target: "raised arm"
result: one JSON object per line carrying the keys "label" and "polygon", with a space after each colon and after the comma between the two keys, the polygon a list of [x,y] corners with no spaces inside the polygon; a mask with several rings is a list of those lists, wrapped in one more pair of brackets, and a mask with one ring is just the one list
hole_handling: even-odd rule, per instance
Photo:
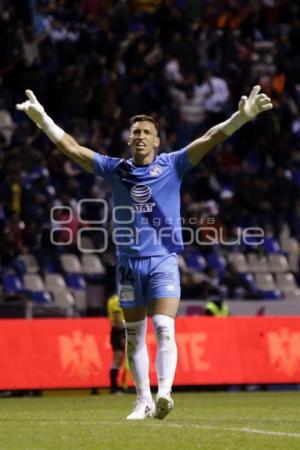
{"label": "raised arm", "polygon": [[205,134],[188,145],[188,150],[189,160],[192,165],[198,164],[207,152],[217,145],[225,140],[247,122],[252,120],[259,114],[265,111],[272,109],[273,106],[269,97],[264,94],[259,94],[261,87],[257,84],[252,90],[249,97],[243,95],[239,103],[239,110],[232,115],[229,119],[209,129]]}
{"label": "raised arm", "polygon": [[25,93],[28,99],[28,100],[23,103],[16,105],[16,109],[25,112],[30,119],[40,128],[42,129],[49,138],[57,147],[61,152],[78,164],[87,171],[91,173],[93,172],[93,161],[95,152],[85,147],[79,145],[75,139],[66,133],[59,127],[54,122],[46,113],[42,105],[40,104],[31,90],[26,90]]}

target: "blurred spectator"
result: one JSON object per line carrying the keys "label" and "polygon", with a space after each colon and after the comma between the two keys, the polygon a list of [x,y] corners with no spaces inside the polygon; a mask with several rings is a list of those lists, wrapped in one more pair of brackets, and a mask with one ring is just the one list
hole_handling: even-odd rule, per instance
{"label": "blurred spectator", "polygon": [[230,92],[227,83],[223,78],[215,76],[210,70],[207,70],[204,77],[204,81],[200,87],[205,97],[204,106],[206,113],[206,125],[208,128],[216,124],[225,120],[225,112],[229,105],[228,103]]}
{"label": "blurred spectator", "polygon": [[10,145],[15,126],[15,124],[9,111],[6,109],[5,104],[3,99],[0,99],[0,134],[5,140],[6,145]]}
{"label": "blurred spectator", "polygon": [[205,117],[205,107],[204,105],[205,95],[200,86],[196,85],[191,82],[184,85],[183,90],[178,89],[174,87],[171,88],[171,94],[178,108],[179,116],[178,132],[182,142],[188,142],[200,135],[203,130],[203,124]]}

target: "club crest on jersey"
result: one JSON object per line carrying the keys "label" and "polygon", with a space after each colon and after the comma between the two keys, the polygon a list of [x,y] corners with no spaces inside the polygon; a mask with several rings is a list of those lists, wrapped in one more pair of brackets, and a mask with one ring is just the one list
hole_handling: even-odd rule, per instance
{"label": "club crest on jersey", "polygon": [[162,173],[162,169],[159,165],[155,165],[151,167],[149,172],[151,176],[158,176]]}
{"label": "club crest on jersey", "polygon": [[136,184],[131,188],[130,195],[133,200],[138,203],[132,205],[135,212],[141,213],[150,212],[151,212],[155,203],[146,203],[150,198],[152,193],[150,188],[147,186],[143,184]]}

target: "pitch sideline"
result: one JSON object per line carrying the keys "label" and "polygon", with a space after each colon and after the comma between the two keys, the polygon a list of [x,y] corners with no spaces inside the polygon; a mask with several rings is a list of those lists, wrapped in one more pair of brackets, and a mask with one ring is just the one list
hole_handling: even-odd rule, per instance
{"label": "pitch sideline", "polygon": [[[221,427],[207,425],[187,424],[181,424],[164,422],[160,423],[149,423],[147,419],[143,424],[149,427],[153,427],[157,428],[161,426],[171,428],[190,428],[206,430],[210,430],[229,431],[247,433],[260,434],[265,435],[276,436],[289,437],[300,438],[300,433],[294,432],[286,432],[272,431],[256,429],[248,428],[229,427],[225,427],[219,428]],[[96,423],[106,425],[112,425],[110,421],[100,421]],[[113,425],[120,425],[128,424],[128,422],[119,421],[113,423]]]}

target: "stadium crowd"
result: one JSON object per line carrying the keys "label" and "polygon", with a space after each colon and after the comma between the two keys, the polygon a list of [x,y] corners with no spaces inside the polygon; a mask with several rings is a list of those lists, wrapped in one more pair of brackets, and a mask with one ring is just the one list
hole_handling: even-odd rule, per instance
{"label": "stadium crowd", "polygon": [[[297,1],[279,0],[227,0],[222,2],[211,0],[101,0],[42,0],[17,2],[1,0],[0,8],[0,225],[2,269],[13,267],[18,254],[35,253],[45,270],[51,270],[62,251],[70,251],[70,246],[52,246],[49,236],[54,224],[49,211],[53,206],[68,205],[75,211],[70,226],[75,231],[101,216],[101,210],[90,204],[85,210],[82,218],[76,217],[76,205],[81,198],[110,200],[109,189],[105,182],[86,173],[56,150],[53,145],[14,105],[23,98],[25,88],[32,88],[51,117],[82,144],[102,154],[119,157],[130,157],[127,143],[130,116],[142,113],[152,115],[160,124],[161,152],[169,152],[183,147],[209,127],[229,116],[236,108],[241,94],[248,94],[252,85],[260,84],[264,92],[272,98],[274,109],[246,126],[207,156],[184,180],[182,187],[182,214],[186,224],[193,217],[192,228],[203,227],[202,240],[210,242],[206,224],[221,232],[225,240],[235,240],[239,227],[263,227],[267,238],[262,246],[239,246],[241,250],[263,252],[268,243],[276,242],[287,226],[292,237],[300,238],[300,57],[300,7]],[[186,246],[181,263],[184,296],[204,296],[208,287],[219,287],[221,275],[212,267],[200,268],[198,256],[227,253],[238,246],[216,245],[200,246],[195,243]],[[230,264],[221,277],[228,293],[241,286],[247,298],[257,298],[255,287],[236,277]],[[108,269],[114,267],[113,246],[100,257]],[[97,233],[90,232],[90,237],[97,248]],[[67,239],[62,230],[59,240]],[[72,251],[78,252],[74,239]],[[65,217],[61,214],[55,218],[62,221]],[[111,230],[110,219],[106,229]]]}

